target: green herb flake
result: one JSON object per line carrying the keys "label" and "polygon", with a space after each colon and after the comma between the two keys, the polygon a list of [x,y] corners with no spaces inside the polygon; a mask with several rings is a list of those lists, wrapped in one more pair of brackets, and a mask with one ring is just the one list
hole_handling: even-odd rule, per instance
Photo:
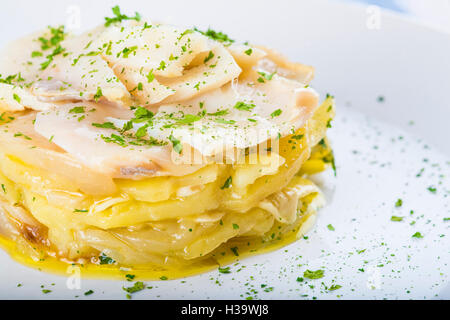
{"label": "green herb flake", "polygon": [[411,236],[414,238],[418,238],[419,239],[423,238],[423,235],[419,232],[417,232]]}
{"label": "green herb flake", "polygon": [[123,22],[121,21],[125,20],[130,20],[141,21],[141,15],[137,12],[136,12],[134,17],[130,17],[126,15],[122,14],[119,6],[116,6],[112,8],[112,11],[115,16],[114,18],[105,17],[105,26],[107,27],[111,25],[111,24]]}
{"label": "green herb flake", "polygon": [[222,268],[220,267],[219,266],[218,271],[223,274],[227,274],[231,273],[230,268],[231,267],[226,267]]}
{"label": "green herb flake", "polygon": [[69,110],[69,113],[74,114],[86,113],[85,112],[85,107],[83,106],[77,106],[79,107],[75,107]]}
{"label": "green herb flake", "polygon": [[274,72],[270,74],[268,74],[264,72],[258,72],[258,73],[261,77],[258,78],[258,82],[263,83],[265,83],[266,79],[267,81],[271,81],[273,78],[273,76],[277,73],[275,72]]}
{"label": "green herb flake", "polygon": [[236,121],[234,120],[226,120],[222,118],[219,118],[215,119],[215,122],[221,124],[232,125],[236,123]]}
{"label": "green herb flake", "polygon": [[21,103],[21,99],[18,95],[14,93],[13,95],[13,99],[19,103],[20,104]]}
{"label": "green herb flake", "polygon": [[206,63],[215,57],[214,56],[214,55],[212,51],[209,51],[209,52],[208,56],[204,59],[204,63]]}
{"label": "green herb flake", "polygon": [[74,209],[74,211],[72,212],[77,213],[85,213],[90,212],[88,210],[84,209]]}
{"label": "green herb flake", "polygon": [[252,111],[256,106],[253,104],[248,104],[241,101],[238,101],[234,107],[235,109],[243,111]]}
{"label": "green herb flake", "polygon": [[131,274],[126,274],[125,276],[127,280],[127,281],[131,281],[135,279],[136,276]]}
{"label": "green herb flake", "polygon": [[147,130],[148,126],[147,125],[140,127],[136,132],[135,136],[139,139],[142,138],[147,135]]}
{"label": "green herb flake", "polygon": [[135,282],[133,286],[129,287],[123,287],[123,290],[131,294],[134,293],[141,291],[144,289],[145,289],[145,284],[143,282],[139,281],[137,282]]}
{"label": "green herb flake", "polygon": [[32,58],[41,57],[43,56],[43,53],[39,51],[33,51],[31,54],[31,56]]}
{"label": "green herb flake", "polygon": [[307,270],[303,273],[304,278],[311,279],[319,279],[324,277],[324,270],[320,270],[320,269],[315,271]]}
{"label": "green herb flake", "polygon": [[225,182],[223,186],[221,188],[222,190],[230,188],[232,185],[232,177],[230,176]]}
{"label": "green herb flake", "polygon": [[97,90],[96,94],[94,95],[94,99],[97,103],[99,100],[103,95],[102,91],[100,87],[98,87]]}
{"label": "green herb flake", "polygon": [[95,292],[93,290],[89,290],[85,292],[84,295],[87,296],[91,295]]}
{"label": "green herb flake", "polygon": [[272,119],[273,118],[280,116],[282,114],[282,110],[280,109],[278,109],[274,111],[271,115]]}
{"label": "green herb flake", "polygon": [[152,81],[156,78],[155,77],[153,73],[153,69],[151,70],[150,71],[146,77],[148,82],[149,83],[154,82]]}
{"label": "green herb flake", "polygon": [[109,257],[103,253],[101,253],[101,255],[99,257],[99,261],[100,265],[110,265],[115,263],[115,260]]}
{"label": "green herb flake", "polygon": [[235,41],[229,38],[228,35],[224,34],[225,33],[215,31],[209,28],[207,31],[203,32],[196,28],[193,29],[198,32],[214,40],[225,43],[230,44],[234,42],[236,42]]}
{"label": "green herb flake", "polygon": [[172,143],[173,149],[176,153],[181,154],[182,152],[183,147],[180,141],[181,140],[176,139],[172,134],[169,137],[169,141]]}
{"label": "green herb flake", "polygon": [[428,191],[434,194],[438,191],[437,190],[435,187],[431,186],[427,188]]}
{"label": "green herb flake", "polygon": [[101,124],[99,123],[92,123],[92,126],[99,128],[108,129],[117,129],[115,125],[111,122],[106,122]]}
{"label": "green herb flake", "polygon": [[333,285],[329,287],[328,290],[329,291],[334,291],[339,289],[343,287],[340,285]]}

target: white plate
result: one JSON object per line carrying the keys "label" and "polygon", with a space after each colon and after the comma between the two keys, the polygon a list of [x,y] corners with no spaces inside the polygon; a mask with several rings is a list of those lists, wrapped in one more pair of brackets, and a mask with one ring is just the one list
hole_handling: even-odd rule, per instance
{"label": "white plate", "polygon": [[[154,288],[133,295],[133,299],[240,299],[248,297],[271,299],[336,299],[360,298],[417,299],[450,298],[449,274],[450,268],[449,222],[443,219],[449,217],[450,135],[449,75],[450,71],[450,36],[412,23],[391,13],[383,12],[377,30],[375,12],[362,5],[320,1],[178,1],[120,1],[15,1],[3,2],[0,14],[1,45],[12,39],[46,25],[66,22],[68,15],[80,9],[83,29],[101,22],[115,3],[121,4],[124,12],[138,11],[151,19],[204,28],[211,26],[241,40],[249,40],[276,48],[295,60],[315,66],[317,71],[314,86],[323,93],[329,92],[336,96],[339,114],[330,133],[336,153],[338,172],[336,180],[332,175],[317,177],[324,182],[329,203],[320,213],[318,221],[308,238],[276,252],[247,259],[232,267],[232,274],[221,274],[216,271],[183,280],[147,283]],[[6,253],[0,251],[0,298],[29,298],[48,299],[85,298],[83,293],[91,288],[95,293],[87,299],[126,298],[121,286],[127,282],[82,280],[81,290],[69,290],[66,285],[66,278],[50,275],[24,267],[12,261]],[[307,270],[325,269],[325,278],[301,282],[295,281]],[[330,293],[324,287],[334,283],[343,287]],[[403,222],[390,222],[392,215],[405,217]],[[398,198],[403,200],[402,208],[394,208]],[[53,291],[48,294],[41,293],[41,285]],[[421,240],[411,236],[418,231],[424,236]],[[431,186],[436,187],[436,194],[426,189]],[[327,229],[328,224],[334,225],[335,231]]]}

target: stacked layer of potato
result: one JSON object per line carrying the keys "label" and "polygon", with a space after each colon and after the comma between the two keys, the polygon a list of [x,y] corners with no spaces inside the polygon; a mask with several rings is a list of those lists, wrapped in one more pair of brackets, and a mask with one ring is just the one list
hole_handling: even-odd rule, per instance
{"label": "stacked layer of potato", "polygon": [[[11,152],[1,151],[0,156],[0,181],[2,188],[3,233],[29,244],[30,251],[37,259],[49,253],[70,260],[88,258],[95,262],[101,253],[120,263],[130,265],[150,263],[160,264],[195,259],[220,251],[220,247],[230,239],[238,237],[261,239],[261,243],[277,238],[299,226],[306,212],[313,213],[307,206],[320,192],[317,187],[299,175],[303,166],[302,174],[323,170],[330,151],[323,141],[328,123],[334,116],[333,100],[328,98],[309,121],[305,127],[294,134],[279,140],[279,154],[272,152],[258,158],[258,163],[236,165],[212,164],[191,175],[180,177],[156,177],[137,181],[120,179],[114,180],[118,192],[107,197],[82,193],[76,183],[56,173],[38,168],[22,160]],[[230,178],[232,182],[227,188],[223,187]],[[316,151],[310,156],[313,146]]]}

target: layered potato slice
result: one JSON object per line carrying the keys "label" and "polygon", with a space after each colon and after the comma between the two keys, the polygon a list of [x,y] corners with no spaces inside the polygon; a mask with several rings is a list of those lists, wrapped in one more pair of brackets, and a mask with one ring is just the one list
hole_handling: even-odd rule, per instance
{"label": "layered potato slice", "polygon": [[[335,114],[333,97],[329,96],[319,107],[319,95],[308,86],[313,74],[313,68],[291,62],[272,50],[247,44],[238,44],[221,33],[139,22],[118,22],[106,24],[79,36],[66,34],[62,28],[53,28],[18,41],[4,52],[11,58],[0,63],[0,73],[11,75],[0,79],[0,207],[0,234],[17,257],[43,265],[46,261],[84,265],[101,270],[144,270],[147,278],[156,278],[163,273],[172,277],[189,275],[254,253],[274,249],[300,238],[313,223],[316,212],[325,203],[321,191],[307,176],[335,166],[326,131]],[[31,50],[28,54],[11,55],[27,44]]]}

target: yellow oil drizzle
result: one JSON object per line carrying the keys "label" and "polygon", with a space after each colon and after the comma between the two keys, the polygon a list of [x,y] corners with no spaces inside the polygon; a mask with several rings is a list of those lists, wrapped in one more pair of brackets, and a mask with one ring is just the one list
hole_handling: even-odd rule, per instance
{"label": "yellow oil drizzle", "polygon": [[[46,257],[45,259],[37,260],[32,259],[29,255],[25,254],[18,248],[17,243],[0,235],[0,247],[4,249],[14,260],[28,267],[49,273],[64,276],[71,276],[75,267],[79,267],[81,277],[87,279],[104,279],[125,280],[127,274],[135,275],[135,279],[144,280],[170,280],[182,278],[200,274],[237,262],[247,257],[271,252],[293,243],[299,238],[298,234],[301,227],[305,221],[316,213],[312,212],[303,216],[298,223],[296,227],[286,234],[281,235],[279,239],[263,242],[261,237],[234,239],[222,245],[207,256],[194,262],[188,262],[175,266],[163,266],[150,264],[136,267],[121,267],[117,265],[99,265],[90,263],[86,264],[73,264],[65,262],[53,257]],[[238,256],[233,252],[232,248],[238,248]]]}

